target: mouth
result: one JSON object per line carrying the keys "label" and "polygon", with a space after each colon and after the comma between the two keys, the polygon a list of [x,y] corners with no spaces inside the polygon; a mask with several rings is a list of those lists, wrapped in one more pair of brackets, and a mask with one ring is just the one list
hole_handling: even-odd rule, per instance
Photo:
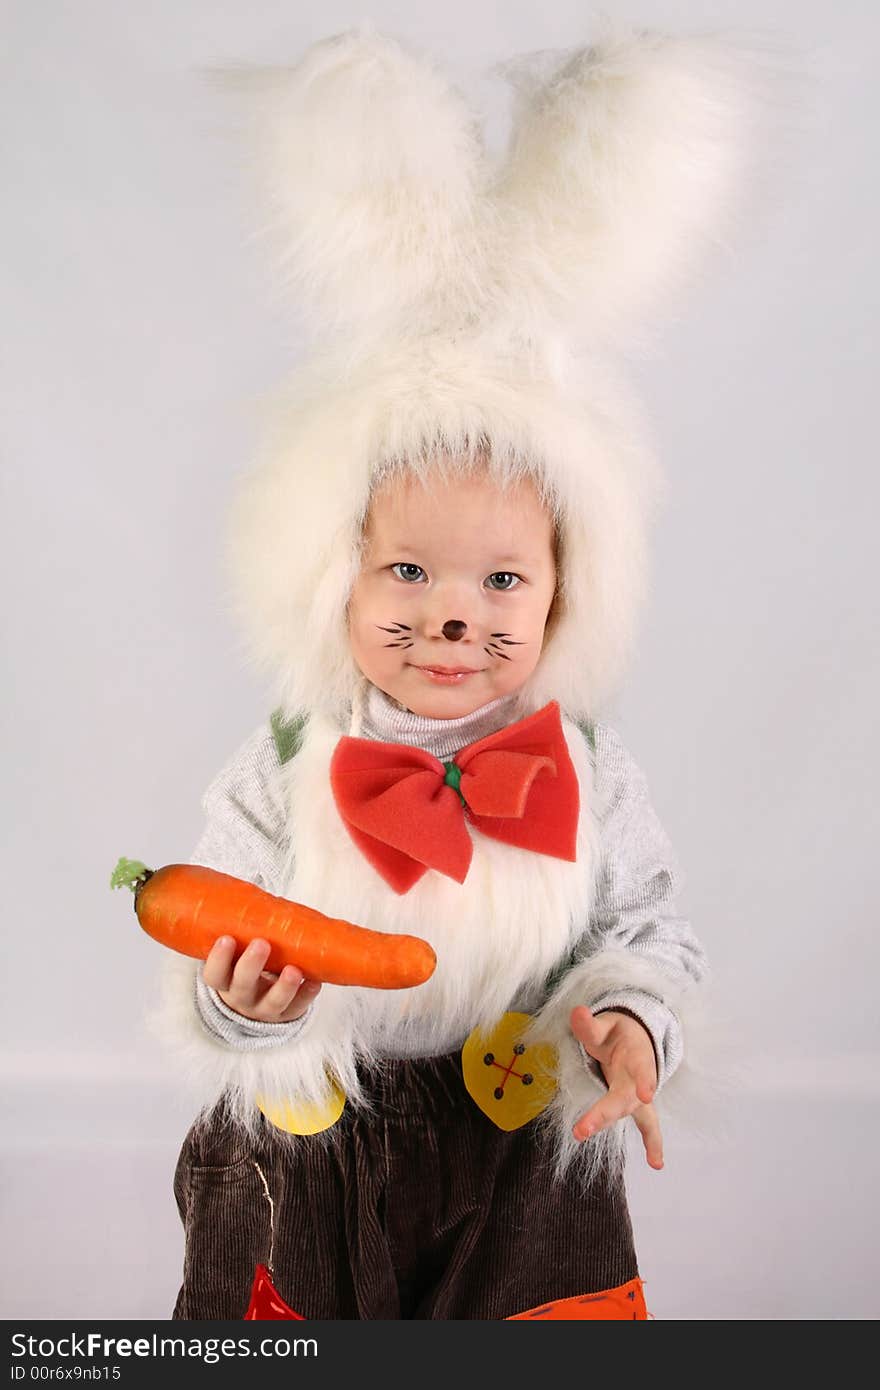
{"label": "mouth", "polygon": [[435,682],[455,684],[463,682],[468,676],[479,673],[479,669],[459,667],[429,666],[417,666],[413,668],[420,671]]}

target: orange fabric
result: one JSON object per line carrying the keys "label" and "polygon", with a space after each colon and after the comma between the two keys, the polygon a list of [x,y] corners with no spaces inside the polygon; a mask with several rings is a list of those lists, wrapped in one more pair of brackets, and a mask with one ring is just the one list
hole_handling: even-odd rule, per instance
{"label": "orange fabric", "polygon": [[463,883],[474,852],[465,819],[487,836],[530,850],[575,862],[579,803],[578,783],[563,730],[558,702],[553,701],[539,711],[461,750],[453,761],[461,776],[458,790],[448,781],[445,764],[420,748],[342,736],[333,753],[330,768],[332,793],[349,834],[369,861],[398,894],[406,893],[431,867]]}
{"label": "orange fabric", "polygon": [[580,1295],[547,1303],[513,1316],[505,1320],[648,1320],[641,1278],[636,1278],[626,1284],[595,1293]]}

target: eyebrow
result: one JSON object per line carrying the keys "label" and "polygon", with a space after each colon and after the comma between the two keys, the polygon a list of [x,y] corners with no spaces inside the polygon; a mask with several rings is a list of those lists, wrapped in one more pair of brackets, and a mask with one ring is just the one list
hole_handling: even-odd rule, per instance
{"label": "eyebrow", "polygon": [[[397,552],[403,552],[408,551],[415,552],[421,547],[418,545],[413,545],[404,541],[402,542],[395,539],[382,548]],[[501,557],[498,562],[501,565],[525,564],[529,562],[527,556],[521,556],[508,554]]]}

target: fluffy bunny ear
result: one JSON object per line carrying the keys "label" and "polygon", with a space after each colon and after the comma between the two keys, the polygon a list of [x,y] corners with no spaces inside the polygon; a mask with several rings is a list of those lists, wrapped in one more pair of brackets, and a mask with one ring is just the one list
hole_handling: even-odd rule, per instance
{"label": "fluffy bunny ear", "polygon": [[422,328],[450,298],[468,311],[469,300],[482,292],[477,205],[485,155],[477,121],[459,93],[427,58],[416,56],[366,24],[314,44],[293,68],[227,71],[221,85],[245,87],[252,95],[250,148],[254,151],[259,227],[276,249],[281,277],[317,334],[348,332],[368,323],[371,334],[386,326]]}
{"label": "fluffy bunny ear", "polygon": [[746,185],[745,173],[754,166],[755,121],[762,104],[762,56],[749,46],[717,38],[673,37],[624,29],[606,22],[595,45],[563,54],[544,52],[513,59],[492,69],[511,82],[515,94],[510,148],[493,190],[502,241],[495,262],[518,320],[536,331],[542,313],[572,331],[580,326],[588,336],[620,338],[638,329],[662,298],[699,265],[704,248],[724,235]]}

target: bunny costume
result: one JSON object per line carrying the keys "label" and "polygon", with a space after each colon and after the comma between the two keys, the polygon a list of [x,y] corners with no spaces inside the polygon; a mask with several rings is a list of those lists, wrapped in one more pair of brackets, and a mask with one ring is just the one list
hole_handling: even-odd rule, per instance
{"label": "bunny costume", "polygon": [[[645,531],[659,479],[639,411],[614,359],[732,214],[750,111],[737,54],[719,41],[607,30],[590,48],[519,58],[499,68],[514,90],[512,134],[503,160],[490,159],[466,100],[427,58],[365,26],[313,45],[297,65],[256,82],[256,161],[282,266],[312,335],[309,356],[277,396],[260,457],[235,496],[229,540],[231,595],[257,660],[274,682],[277,711],[232,757],[205,794],[206,829],[192,859],[361,926],[424,937],[437,954],[436,972],[418,988],[388,991],[326,984],[305,1016],[292,1024],[256,1023],[236,1015],[202,980],[198,963],[168,954],[159,1028],[198,1091],[202,1109],[183,1149],[175,1183],[188,1246],[177,1317],[645,1317],[623,1185],[623,1124],[577,1145],[570,1128],[604,1091],[603,1076],[569,1030],[574,1005],[630,1012],[650,1033],[658,1066],[658,1111],[686,1070],[689,1007],[706,969],[702,949],[676,906],[677,870],[639,769],[601,712],[624,670],[645,585]],[[480,466],[502,487],[528,476],[553,517],[559,534],[558,589],[538,666],[518,691],[457,720],[417,716],[363,678],[350,653],[345,615],[372,495],[385,480]],[[467,838],[467,872],[439,868],[391,826],[380,854],[342,805],[340,760],[372,745],[405,751]],[[478,759],[513,737],[535,761],[524,810],[477,815]],[[525,848],[519,830],[542,799],[551,848]],[[516,1124],[492,1109],[514,1090],[533,1110]],[[566,778],[569,846],[561,849],[553,810]],[[403,886],[386,866],[416,867]],[[483,1096],[480,1067],[498,1083]]]}

